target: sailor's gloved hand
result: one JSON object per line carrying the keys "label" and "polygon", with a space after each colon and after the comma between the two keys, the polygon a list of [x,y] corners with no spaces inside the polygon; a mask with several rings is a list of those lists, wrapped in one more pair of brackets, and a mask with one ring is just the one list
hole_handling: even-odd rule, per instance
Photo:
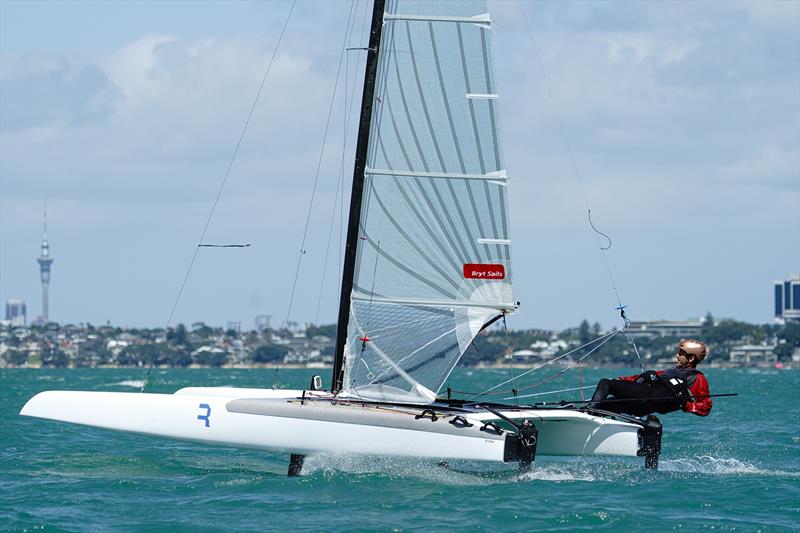
{"label": "sailor's gloved hand", "polygon": [[648,370],[639,375],[637,381],[644,383],[655,383],[659,379],[657,373],[652,370]]}

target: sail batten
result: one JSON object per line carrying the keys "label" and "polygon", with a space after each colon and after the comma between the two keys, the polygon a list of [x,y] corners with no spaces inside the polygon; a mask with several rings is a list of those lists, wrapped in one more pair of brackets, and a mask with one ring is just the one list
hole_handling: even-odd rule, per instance
{"label": "sail batten", "polygon": [[384,14],[384,22],[397,21],[437,22],[465,23],[478,25],[482,27],[487,25],[491,25],[492,21],[488,13],[469,17],[447,16],[423,15],[401,14]]}
{"label": "sail batten", "polygon": [[[484,304],[471,301],[425,299],[410,299],[388,298],[372,294],[370,291],[359,291],[353,293],[351,299],[369,302],[403,305],[427,306],[436,307],[485,307],[498,310],[500,312],[512,312],[515,307],[515,303],[511,301],[499,304],[493,302]],[[449,311],[442,311],[441,314],[447,314]]]}
{"label": "sail batten", "polygon": [[365,173],[371,175],[393,176],[404,177],[412,177],[433,178],[481,180],[494,181],[504,181],[509,179],[503,170],[488,174],[474,174],[443,172],[421,172],[386,169],[379,169],[367,168]]}
{"label": "sail batten", "polygon": [[364,186],[358,226],[357,250],[349,300],[343,388],[350,395],[376,400],[433,401],[457,362],[484,325],[492,319],[514,309],[507,209],[508,179],[503,161],[497,121],[497,97],[491,58],[491,33],[484,31],[491,22],[484,0],[433,2],[417,0],[387,0],[385,7],[366,160],[361,176]]}

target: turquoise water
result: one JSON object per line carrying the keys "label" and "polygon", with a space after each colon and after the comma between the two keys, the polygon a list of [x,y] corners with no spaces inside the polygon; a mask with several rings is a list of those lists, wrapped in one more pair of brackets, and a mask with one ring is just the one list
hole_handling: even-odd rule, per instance
{"label": "turquoise water", "polygon": [[[422,531],[452,529],[504,531],[560,530],[800,531],[800,371],[708,370],[712,392],[740,392],[741,397],[718,399],[709,418],[677,413],[663,416],[665,432],[660,471],[643,471],[641,458],[539,458],[532,473],[520,476],[512,469],[488,472],[466,464],[473,472],[455,471],[409,460],[309,457],[301,478],[286,478],[287,456],[191,444],[75,426],[17,416],[25,401],[39,391],[57,389],[134,391],[144,372],[130,369],[18,370],[0,370],[1,417],[0,425],[0,526],[3,530],[54,531],[142,531],[369,530]],[[148,392],[171,392],[183,386],[270,386],[272,370],[182,370],[155,370]],[[463,370],[451,379],[453,387],[474,391],[509,377],[509,370]],[[280,385],[301,388],[309,382],[311,370],[280,370]],[[608,370],[586,370],[583,376],[585,383],[618,373]],[[577,386],[577,376],[571,375],[546,386],[554,389]]]}

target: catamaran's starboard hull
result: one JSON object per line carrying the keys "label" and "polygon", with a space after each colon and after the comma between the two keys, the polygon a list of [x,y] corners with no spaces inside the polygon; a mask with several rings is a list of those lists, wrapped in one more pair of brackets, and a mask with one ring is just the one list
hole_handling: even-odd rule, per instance
{"label": "catamaran's starboard hull", "polygon": [[[312,398],[301,400],[302,391],[192,388],[171,395],[138,393],[63,391],[42,392],[27,402],[20,414],[28,416],[153,436],[211,444],[299,454],[322,453],[415,457],[438,460],[469,460],[502,462],[508,460],[506,441],[507,433],[500,435],[490,428],[481,429],[486,421],[496,421],[497,417],[487,412],[462,413],[437,411],[435,422],[429,413],[421,418],[422,408],[338,403]],[[512,419],[529,418],[539,429],[538,455],[613,455],[636,456],[639,449],[639,427],[634,424],[567,410],[507,410],[502,413]],[[461,413],[463,420],[454,420]]]}

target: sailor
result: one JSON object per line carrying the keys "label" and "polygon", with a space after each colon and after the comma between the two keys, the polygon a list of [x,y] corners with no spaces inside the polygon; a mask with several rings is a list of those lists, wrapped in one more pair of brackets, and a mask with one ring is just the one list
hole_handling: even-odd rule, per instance
{"label": "sailor", "polygon": [[708,416],[712,406],[707,379],[695,366],[707,356],[707,348],[701,341],[689,339],[680,341],[676,357],[676,367],[668,370],[648,371],[638,375],[620,377],[616,379],[601,379],[598,384],[588,407],[620,413],[626,413],[638,416],[644,416],[654,412],[667,413],[680,409],[701,416]]}

